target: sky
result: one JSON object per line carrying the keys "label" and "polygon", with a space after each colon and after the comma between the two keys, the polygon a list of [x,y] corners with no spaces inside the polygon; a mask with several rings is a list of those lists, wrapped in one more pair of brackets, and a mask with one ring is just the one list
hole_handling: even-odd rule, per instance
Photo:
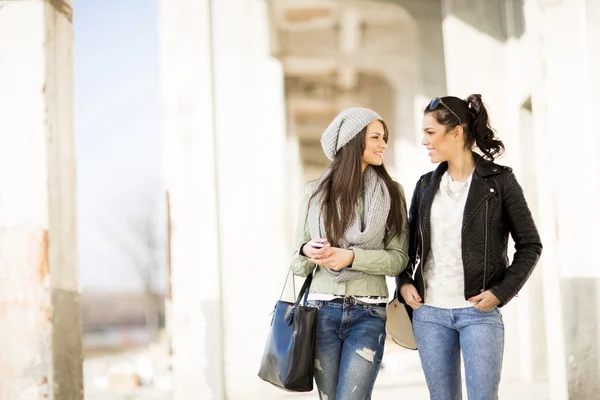
{"label": "sky", "polygon": [[160,158],[160,114],[158,56],[157,5],[155,0],[98,1],[94,0],[73,0],[75,117],[77,172],[78,230],[81,290],[126,291],[141,289],[142,280],[127,258],[132,252],[145,252],[131,226],[146,218],[152,218],[156,227],[164,221]]}

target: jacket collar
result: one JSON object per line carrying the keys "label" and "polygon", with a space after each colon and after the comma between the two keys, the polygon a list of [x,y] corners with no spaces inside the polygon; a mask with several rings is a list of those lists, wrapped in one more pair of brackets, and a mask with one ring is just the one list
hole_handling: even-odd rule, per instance
{"label": "jacket collar", "polygon": [[[475,165],[474,175],[484,178],[489,176],[496,175],[501,173],[500,167],[492,162],[484,159],[483,157],[476,153],[473,153]],[[438,166],[434,171],[431,181],[439,180],[448,169],[448,162],[441,162]]]}
{"label": "jacket collar", "polygon": [[[475,161],[475,168],[467,199],[465,206],[465,212],[463,218],[463,225],[470,219],[477,210],[495,191],[486,181],[487,177],[499,174],[501,173],[501,168],[492,162],[486,160],[478,154],[473,153]],[[421,199],[420,206],[421,212],[425,222],[426,229],[429,230],[429,223],[431,206],[436,192],[440,184],[441,178],[448,168],[448,162],[442,162],[434,171],[429,182],[425,188]]]}

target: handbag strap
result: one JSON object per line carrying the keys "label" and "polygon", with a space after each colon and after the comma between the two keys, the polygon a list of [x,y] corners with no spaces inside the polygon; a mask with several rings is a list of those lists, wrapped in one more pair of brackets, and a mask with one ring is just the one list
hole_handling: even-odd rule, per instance
{"label": "handbag strap", "polygon": [[307,299],[312,281],[313,277],[313,273],[312,273],[306,277],[302,287],[299,293],[295,303],[296,308],[299,304],[302,298],[304,297],[303,304],[305,307],[307,303]]}
{"label": "handbag strap", "polygon": [[[290,266],[287,273],[282,290],[280,294],[279,300],[280,302],[282,298],[286,288],[288,280],[291,274],[291,264]],[[300,298],[302,293],[304,293],[303,290],[305,289],[306,281],[309,280],[309,285],[307,289],[310,287],[310,282],[312,282],[312,278],[313,274],[311,273],[305,280],[304,285],[303,285],[299,294],[298,301]],[[296,298],[296,292],[295,279],[292,279],[294,298]],[[305,302],[303,303],[306,303],[306,299]],[[305,291],[308,292],[308,290]],[[310,281],[309,279],[310,276]]]}
{"label": "handbag strap", "polygon": [[[291,264],[286,275],[286,279],[285,279],[284,283],[279,299],[280,302],[281,300],[287,284],[291,271]],[[294,285],[294,298],[295,296],[295,282],[293,279]]]}

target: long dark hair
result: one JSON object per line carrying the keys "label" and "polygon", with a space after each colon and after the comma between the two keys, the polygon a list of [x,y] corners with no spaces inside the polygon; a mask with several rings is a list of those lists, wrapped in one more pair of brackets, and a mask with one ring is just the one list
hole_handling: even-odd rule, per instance
{"label": "long dark hair", "polygon": [[[317,194],[322,193],[321,213],[324,217],[324,223],[328,241],[332,246],[339,245],[344,236],[345,232],[357,216],[356,207],[363,177],[362,172],[362,159],[365,148],[365,141],[367,129],[366,127],[338,151],[331,165],[329,175],[324,178],[311,198],[311,201]],[[373,168],[379,177],[383,180],[387,187],[391,198],[391,206],[386,223],[387,232],[392,235],[399,234],[402,229],[402,207],[405,207],[404,201],[398,188],[385,168],[383,164],[378,166],[371,165],[367,168]],[[384,122],[380,121],[384,128],[384,141],[388,142],[388,129]]]}
{"label": "long dark hair", "polygon": [[[451,130],[459,125],[458,116],[465,135],[465,147],[472,150],[474,145],[480,150],[485,159],[492,161],[503,153],[505,149],[504,143],[497,137],[495,131],[491,126],[487,110],[482,101],[482,96],[479,94],[472,94],[465,100],[451,96],[441,97],[443,104],[438,104],[432,111],[428,105],[424,110],[424,114],[432,114],[440,124],[445,126],[447,130]],[[447,109],[444,105],[450,108],[452,112]]]}

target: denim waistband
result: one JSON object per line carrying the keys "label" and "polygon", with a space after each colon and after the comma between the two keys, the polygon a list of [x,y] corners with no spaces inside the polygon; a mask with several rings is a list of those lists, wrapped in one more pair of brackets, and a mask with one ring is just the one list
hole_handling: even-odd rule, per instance
{"label": "denim waistband", "polygon": [[387,307],[387,302],[377,303],[366,303],[359,300],[352,296],[344,296],[346,297],[336,298],[328,301],[322,300],[309,300],[309,301],[318,305],[329,305],[338,307],[343,306],[357,306],[366,308],[373,307]]}

